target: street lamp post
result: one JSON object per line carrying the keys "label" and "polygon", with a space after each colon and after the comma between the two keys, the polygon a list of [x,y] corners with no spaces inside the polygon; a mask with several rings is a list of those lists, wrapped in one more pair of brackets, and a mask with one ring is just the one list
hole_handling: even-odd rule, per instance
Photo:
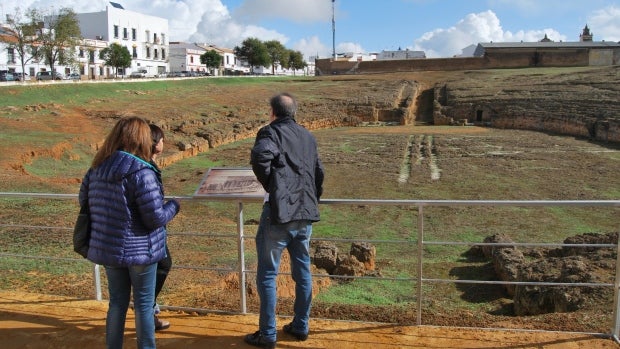
{"label": "street lamp post", "polygon": [[335,0],[332,0],[332,50],[333,48],[332,54],[333,60],[336,60],[335,41]]}

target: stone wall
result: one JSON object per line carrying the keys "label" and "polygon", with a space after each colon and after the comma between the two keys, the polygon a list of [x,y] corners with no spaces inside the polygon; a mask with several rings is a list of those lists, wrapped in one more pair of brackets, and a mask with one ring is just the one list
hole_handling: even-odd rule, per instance
{"label": "stone wall", "polygon": [[610,49],[606,50],[600,49],[602,50],[592,50],[589,55],[589,64],[592,66],[604,66],[609,65],[609,61],[613,65],[620,65],[620,49]]}
{"label": "stone wall", "polygon": [[551,74],[537,81],[527,74],[520,77],[514,76],[508,81],[497,81],[492,84],[473,75],[470,81],[455,81],[436,85],[433,89],[433,124],[438,125],[464,125],[471,124],[509,129],[524,129],[587,138],[598,141],[620,143],[620,119],[618,115],[620,108],[617,85],[617,68],[601,68],[594,79],[591,72],[564,74],[563,73]]}
{"label": "stone wall", "polygon": [[[578,114],[567,115],[551,109],[543,115],[529,109],[525,106],[519,106],[496,103],[492,106],[488,105],[478,105],[474,103],[465,103],[447,107],[436,102],[436,109],[434,113],[434,125],[459,125],[474,124],[506,129],[521,129],[567,135],[592,139],[598,141],[620,143],[620,120],[613,118],[602,118],[586,115],[582,111]],[[477,119],[477,115],[482,115],[481,120]]]}
{"label": "stone wall", "polygon": [[474,124],[506,129],[522,129],[581,137],[606,142],[620,143],[620,120],[613,118],[599,118],[582,114],[564,115],[551,109],[544,115],[535,112],[525,106],[519,106],[496,103],[492,105],[469,103],[458,104],[446,107],[435,101],[434,125],[461,125]]}
{"label": "stone wall", "polygon": [[448,58],[426,59],[394,60],[353,62],[345,61],[334,61],[330,59],[322,59],[316,60],[316,75],[366,74],[393,72],[430,71],[444,71],[484,69],[493,68],[485,58],[473,57],[467,57],[465,58]]}
{"label": "stone wall", "polygon": [[343,61],[335,61],[331,59],[319,59],[315,61],[316,67],[316,75],[365,74],[397,72],[428,71],[444,71],[490,69],[534,67],[565,67],[615,65],[620,64],[620,49],[560,48],[488,48],[484,57],[465,57],[443,58],[398,60],[382,60],[355,62]]}
{"label": "stone wall", "polygon": [[589,65],[589,49],[564,49],[560,50],[551,48],[547,49],[495,49],[491,48],[487,49],[486,56],[489,62],[489,66],[495,68],[509,68],[532,67],[558,67],[585,66]]}

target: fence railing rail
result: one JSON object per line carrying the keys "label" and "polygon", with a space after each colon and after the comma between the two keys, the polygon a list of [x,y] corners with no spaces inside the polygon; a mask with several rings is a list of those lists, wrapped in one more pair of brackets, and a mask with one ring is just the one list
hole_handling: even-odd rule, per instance
{"label": "fence railing rail", "polygon": [[[620,302],[620,243],[610,244],[567,244],[545,243],[477,243],[454,241],[424,241],[424,208],[432,207],[481,206],[502,207],[593,207],[620,208],[620,200],[429,200],[322,199],[320,205],[360,205],[417,207],[417,233],[416,240],[354,240],[359,242],[408,243],[417,245],[417,278],[382,278],[386,280],[411,280],[417,282],[416,292],[417,296],[417,324],[422,325],[422,285],[431,283],[525,285],[579,287],[613,287],[614,293],[613,316],[610,333],[597,333],[597,335],[609,336],[617,341],[620,336],[620,313],[618,309]],[[616,276],[613,283],[595,283],[577,282],[573,283],[545,282],[496,281],[430,278],[423,275],[424,247],[432,245],[494,246],[499,247],[519,246],[524,247],[573,247],[616,248]],[[244,241],[249,238],[244,231],[244,203],[258,203],[262,198],[234,197],[236,196],[211,198],[188,196],[170,196],[179,200],[197,200],[230,201],[237,203],[236,223],[237,227],[236,237],[237,243],[238,269],[239,285],[246,285],[246,276],[256,271],[246,269],[245,260]],[[0,198],[34,198],[57,199],[77,199],[77,194],[23,193],[0,192]],[[100,268],[97,264],[93,268],[96,300],[102,300]],[[66,258],[9,253],[0,253],[0,257],[27,258],[46,259],[50,260]],[[247,298],[246,287],[239,287],[239,313],[247,313],[246,302]],[[51,228],[24,224],[0,224],[0,227]],[[232,269],[189,266],[175,266],[175,268],[193,268],[220,271],[230,271]],[[345,239],[324,238],[317,240],[334,241],[352,241]],[[195,308],[178,306],[172,308],[198,310]],[[231,235],[215,234],[221,237],[231,237]]]}

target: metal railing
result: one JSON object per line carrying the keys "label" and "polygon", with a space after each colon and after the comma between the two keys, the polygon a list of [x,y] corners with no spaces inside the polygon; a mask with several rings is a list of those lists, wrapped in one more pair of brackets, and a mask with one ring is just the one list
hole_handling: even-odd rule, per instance
{"label": "metal railing", "polygon": [[[424,284],[435,283],[452,283],[548,286],[587,287],[613,287],[614,293],[613,316],[610,334],[596,333],[598,335],[608,336],[618,341],[620,336],[620,298],[620,243],[610,244],[567,244],[533,243],[480,243],[449,241],[425,241],[424,212],[425,208],[432,207],[482,206],[499,207],[503,206],[512,207],[591,207],[620,208],[620,200],[537,200],[533,201],[519,200],[370,200],[345,199],[325,199],[320,201],[320,205],[355,205],[417,207],[417,262],[416,267],[417,277],[409,279],[403,278],[397,279],[417,281],[416,293],[417,297],[417,325],[422,325],[422,288]],[[616,270],[614,283],[591,283],[581,282],[569,283],[547,282],[496,281],[430,278],[424,277],[423,271],[424,257],[423,253],[424,247],[434,245],[492,246],[499,247],[505,246],[538,247],[577,247],[616,248]],[[174,196],[168,198],[174,198],[180,200],[197,200],[228,201],[235,202],[237,206],[236,220],[237,232],[237,248],[239,285],[246,285],[246,275],[255,271],[246,269],[245,260],[244,241],[249,238],[244,231],[244,203],[259,203],[262,198],[245,196],[241,197],[229,196],[207,198],[191,196]],[[0,192],[0,198],[35,198],[58,199],[76,199],[76,194],[16,193]],[[95,294],[97,300],[102,300],[100,269],[98,265],[93,266]],[[246,287],[239,287],[239,313],[247,313],[247,300]],[[8,253],[0,253],[0,257],[33,257]],[[53,259],[53,257],[37,256],[34,258]],[[212,270],[221,271],[224,269],[212,268],[201,268]],[[182,307],[168,307],[170,308],[185,309]],[[397,242],[392,239],[384,242]],[[336,239],[321,239],[317,240],[338,240]],[[8,226],[0,223],[0,227]]]}

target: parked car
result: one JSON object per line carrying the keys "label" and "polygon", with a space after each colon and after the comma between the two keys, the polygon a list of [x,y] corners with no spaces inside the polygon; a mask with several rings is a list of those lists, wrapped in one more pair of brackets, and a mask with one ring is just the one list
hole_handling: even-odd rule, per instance
{"label": "parked car", "polygon": [[132,72],[130,75],[130,78],[153,78],[158,77],[157,75],[149,73],[146,69],[143,69]]}
{"label": "parked car", "polygon": [[27,81],[31,80],[31,79],[28,73],[15,72],[17,73],[13,73],[14,77],[16,81]]}
{"label": "parked car", "polygon": [[177,72],[179,71],[175,72],[171,72],[166,76],[169,77],[183,77],[186,75],[181,72]]}
{"label": "parked car", "polygon": [[81,75],[78,73],[72,73],[67,76],[67,78],[70,80],[81,80]]}
{"label": "parked car", "polygon": [[144,78],[146,74],[146,70],[137,70],[139,71],[135,71],[130,74],[130,78]]}
{"label": "parked car", "polygon": [[62,80],[63,78],[63,74],[56,72],[53,76],[51,71],[44,71],[42,72],[37,72],[36,76],[36,80],[38,81],[47,80]]}
{"label": "parked car", "polygon": [[15,79],[13,73],[9,72],[10,71],[2,70],[4,71],[0,71],[0,81],[14,81]]}

